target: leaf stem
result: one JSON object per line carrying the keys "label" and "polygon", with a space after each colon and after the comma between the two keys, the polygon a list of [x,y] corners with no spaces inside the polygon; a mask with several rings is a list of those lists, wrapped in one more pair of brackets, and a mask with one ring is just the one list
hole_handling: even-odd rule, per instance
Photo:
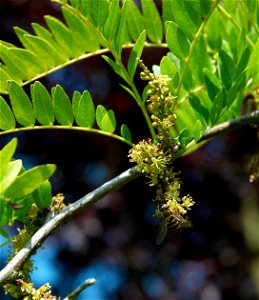
{"label": "leaf stem", "polygon": [[96,283],[96,280],[94,278],[90,278],[86,280],[85,280],[83,284],[77,288],[63,299],[66,300],[73,300],[77,297],[78,297],[81,292],[92,285]]}
{"label": "leaf stem", "polygon": [[[232,15],[227,12],[221,5],[218,5],[217,8],[225,17],[227,17],[239,31],[242,32],[242,30],[241,26],[237,23],[235,19],[233,19]],[[250,45],[253,49],[254,48],[254,44],[253,43],[247,35],[245,35],[245,37],[247,41]],[[256,30],[258,33],[258,28]]]}
{"label": "leaf stem", "polygon": [[241,117],[218,124],[205,130],[202,134],[200,139],[196,142],[192,139],[187,146],[183,149],[180,148],[176,156],[177,158],[182,156],[183,155],[191,152],[198,147],[200,147],[197,145],[203,143],[206,141],[214,137],[224,133],[229,132],[237,128],[247,125],[254,125],[258,126],[259,124],[259,110],[256,110],[252,112],[241,116]]}
{"label": "leaf stem", "polygon": [[35,126],[27,127],[16,128],[0,132],[0,136],[2,135],[20,132],[24,131],[44,129],[53,129],[74,130],[87,132],[101,134],[99,135],[104,135],[118,140],[127,144],[132,147],[134,146],[134,143],[130,142],[132,141],[127,140],[120,136],[116,134],[108,132],[93,128],[89,128],[73,126],[57,125],[46,125],[38,126],[39,125]]}

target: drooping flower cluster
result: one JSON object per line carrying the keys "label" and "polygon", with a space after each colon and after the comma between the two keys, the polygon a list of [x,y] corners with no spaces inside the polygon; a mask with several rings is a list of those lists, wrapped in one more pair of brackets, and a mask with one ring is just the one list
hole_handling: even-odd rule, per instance
{"label": "drooping flower cluster", "polygon": [[155,216],[161,219],[166,224],[168,228],[175,229],[179,229],[183,227],[190,227],[191,223],[186,215],[188,211],[194,204],[193,198],[189,195],[180,198],[180,191],[181,183],[173,169],[173,165],[175,158],[175,151],[176,141],[170,136],[170,131],[173,127],[175,118],[174,112],[175,102],[175,96],[171,95],[169,87],[171,79],[165,75],[160,75],[157,77],[149,71],[142,61],[138,61],[143,70],[140,75],[142,80],[149,80],[149,88],[147,92],[148,97],[147,104],[147,109],[150,114],[152,124],[156,131],[157,135],[155,143],[150,139],[141,141],[130,150],[129,156],[131,161],[137,163],[140,172],[144,173],[149,180],[149,185],[157,187],[157,192],[155,200],[159,204],[155,212]]}
{"label": "drooping flower cluster", "polygon": [[[10,250],[11,254],[7,261],[9,261],[19,252],[31,238],[34,233],[41,227],[45,220],[47,213],[51,212],[55,214],[58,213],[67,206],[63,203],[65,196],[60,193],[52,197],[52,202],[50,207],[42,210],[37,207],[35,203],[33,203],[28,213],[23,229],[18,229],[18,234],[12,238],[12,243],[10,246]],[[23,264],[14,280],[7,283],[3,286],[5,293],[15,298],[26,300],[56,300],[57,297],[51,295],[51,286],[47,283],[38,289],[33,288],[33,283],[30,282],[30,274],[33,268],[33,262],[31,259],[27,259]],[[18,206],[17,209],[21,209]]]}

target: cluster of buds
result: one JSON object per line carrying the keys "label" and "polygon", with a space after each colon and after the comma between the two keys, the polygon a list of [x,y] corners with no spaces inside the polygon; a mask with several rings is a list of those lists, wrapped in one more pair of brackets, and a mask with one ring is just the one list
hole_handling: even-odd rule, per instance
{"label": "cluster of buds", "polygon": [[58,193],[58,194],[52,197],[52,200],[51,211],[56,214],[57,213],[58,213],[63,210],[66,206],[64,203],[65,196],[62,193]]}
{"label": "cluster of buds", "polygon": [[25,295],[23,298],[23,300],[54,300],[58,299],[56,297],[51,295],[51,286],[47,283],[43,285],[38,289],[36,289],[33,287],[33,283],[28,283],[18,278],[17,283],[19,285],[21,290]]}
{"label": "cluster of buds", "polygon": [[181,183],[173,169],[173,164],[175,157],[175,142],[170,135],[170,129],[173,128],[175,117],[173,110],[175,106],[175,97],[171,95],[169,86],[171,79],[165,75],[156,76],[148,70],[141,60],[138,62],[143,70],[140,75],[142,80],[148,80],[149,88],[147,92],[148,99],[147,102],[147,107],[153,126],[156,130],[157,134],[157,140],[155,144],[150,139],[141,141],[130,150],[129,156],[131,161],[137,163],[140,172],[144,173],[149,180],[149,185],[158,187],[155,200],[158,204],[158,208],[155,212],[155,216],[159,218],[166,224],[168,228],[175,229],[179,229],[183,227],[190,227],[191,223],[186,215],[194,204],[193,198],[189,195],[180,198],[180,191]]}

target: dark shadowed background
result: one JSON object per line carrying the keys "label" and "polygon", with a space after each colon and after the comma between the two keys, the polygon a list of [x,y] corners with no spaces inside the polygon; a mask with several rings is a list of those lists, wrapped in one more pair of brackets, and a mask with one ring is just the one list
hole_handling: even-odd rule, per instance
{"label": "dark shadowed background", "polygon": [[[49,281],[54,293],[63,297],[86,279],[93,276],[98,282],[83,293],[79,299],[98,300],[208,300],[232,299],[253,300],[258,299],[259,259],[259,242],[258,227],[259,213],[259,183],[249,184],[246,168],[249,155],[258,151],[258,145],[255,129],[248,126],[213,140],[196,152],[177,161],[176,170],[181,170],[180,177],[183,182],[182,194],[190,193],[197,202],[191,213],[193,228],[179,232],[171,232],[159,247],[155,242],[159,222],[152,216],[156,205],[151,201],[154,196],[154,191],[148,188],[143,177],[138,179],[116,192],[109,195],[79,215],[47,240],[44,249],[40,249],[34,259],[38,269],[34,271],[32,277],[37,287]],[[26,168],[45,163],[55,163],[58,169],[52,179],[54,194],[61,192],[65,195],[67,204],[73,202],[87,193],[131,166],[127,157],[129,148],[120,142],[106,137],[72,131],[44,130],[17,134],[19,142],[16,158],[22,158]],[[136,104],[119,86],[120,80],[111,70],[101,57],[94,57],[58,71],[40,80],[50,89],[57,83],[61,84],[70,95],[76,90],[89,89],[96,105],[101,104],[114,110],[119,124],[126,123],[132,131],[134,143],[149,135],[143,118]],[[62,19],[58,6],[47,0],[0,0],[0,39],[20,45],[12,29],[15,24],[31,32],[30,22],[38,22],[44,26],[43,15],[50,14]],[[143,58],[146,65],[158,64],[164,52],[160,50],[145,50]],[[8,248],[0,248],[1,256],[1,267],[3,267],[8,253]],[[1,147],[14,136],[2,136],[0,140]],[[0,299],[9,299],[0,290]],[[137,85],[142,88],[143,83],[139,81]],[[129,53],[124,52],[125,60]]]}

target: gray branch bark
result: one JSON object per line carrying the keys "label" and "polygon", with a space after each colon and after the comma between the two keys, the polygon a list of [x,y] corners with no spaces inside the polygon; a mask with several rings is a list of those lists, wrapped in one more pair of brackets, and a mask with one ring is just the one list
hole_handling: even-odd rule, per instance
{"label": "gray branch bark", "polygon": [[84,209],[90,206],[102,198],[106,195],[120,188],[136,178],[142,174],[137,171],[136,166],[122,173],[93,191],[83,197],[67,207],[49,220],[33,235],[31,239],[12,259],[0,272],[0,286],[7,282],[15,279],[19,270],[23,264],[32,254],[43,242],[43,241],[65,222],[69,220],[79,213]]}

